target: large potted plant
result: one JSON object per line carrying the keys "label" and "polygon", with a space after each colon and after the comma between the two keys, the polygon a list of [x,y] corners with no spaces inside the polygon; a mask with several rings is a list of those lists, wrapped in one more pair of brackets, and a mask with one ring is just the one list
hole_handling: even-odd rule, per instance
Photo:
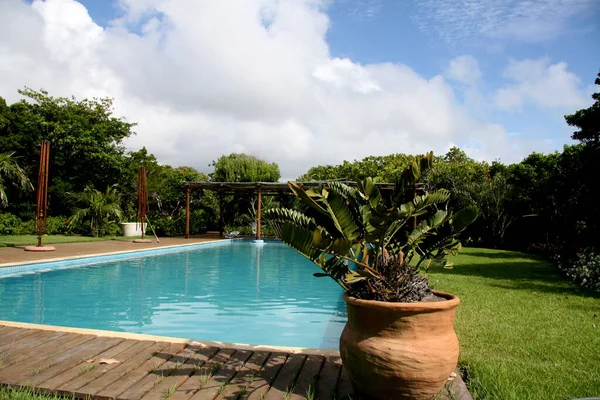
{"label": "large potted plant", "polygon": [[449,268],[446,257],[460,250],[458,234],[477,218],[477,209],[469,208],[453,212],[447,208],[450,193],[444,189],[431,193],[415,191],[415,185],[432,165],[433,153],[419,157],[403,171],[392,192],[384,194],[370,177],[352,187],[337,181],[328,182],[317,189],[304,190],[294,182],[289,182],[290,188],[301,201],[303,211],[281,208],[269,209],[266,213],[275,224],[283,241],[316,264],[322,271],[314,276],[333,278],[345,291],[344,297],[348,310],[348,320],[340,339],[340,355],[357,392],[364,398],[383,399],[430,399],[438,394],[457,364],[459,347],[453,325],[455,310],[459,303],[458,297],[431,289],[425,274],[433,265]]}

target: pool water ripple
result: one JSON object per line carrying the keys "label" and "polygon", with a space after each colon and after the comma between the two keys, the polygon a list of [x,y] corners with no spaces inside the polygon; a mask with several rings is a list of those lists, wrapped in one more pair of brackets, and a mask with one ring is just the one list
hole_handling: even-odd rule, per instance
{"label": "pool water ripple", "polygon": [[312,277],[318,268],[294,251],[277,242],[269,242],[263,247],[258,247],[249,242],[236,242],[229,245],[203,248],[175,253],[106,262],[78,267],[12,276],[0,279],[0,319],[23,322],[120,331],[228,342],[331,349],[337,349],[339,336],[347,318],[341,290],[331,279]]}

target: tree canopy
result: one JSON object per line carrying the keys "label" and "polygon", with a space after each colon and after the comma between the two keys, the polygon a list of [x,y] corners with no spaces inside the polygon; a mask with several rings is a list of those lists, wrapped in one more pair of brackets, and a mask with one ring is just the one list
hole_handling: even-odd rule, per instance
{"label": "tree canopy", "polygon": [[[592,94],[592,98],[594,99],[594,104],[588,108],[579,110],[573,114],[565,116],[566,122],[571,126],[579,128],[579,130],[573,133],[572,138],[580,141],[584,143],[594,144],[597,147],[600,143],[600,92]],[[595,84],[600,86],[600,71],[595,80]]]}
{"label": "tree canopy", "polygon": [[74,97],[52,97],[44,90],[37,91],[26,88],[18,92],[26,98],[6,108],[3,98],[0,102],[0,147],[5,151],[13,152],[29,167],[25,171],[30,179],[34,181],[39,155],[39,144],[43,138],[51,142],[50,155],[50,179],[52,183],[49,188],[49,207],[52,213],[67,215],[75,203],[71,193],[81,192],[89,185],[98,188],[104,188],[119,182],[125,159],[125,150],[122,141],[134,133],[131,129],[136,125],[113,116],[112,100],[108,98],[79,100]]}
{"label": "tree canopy", "polygon": [[211,164],[214,168],[214,172],[209,175],[212,181],[221,182],[276,182],[281,178],[279,167],[276,163],[269,163],[256,157],[242,153],[233,153],[228,155],[223,155]]}

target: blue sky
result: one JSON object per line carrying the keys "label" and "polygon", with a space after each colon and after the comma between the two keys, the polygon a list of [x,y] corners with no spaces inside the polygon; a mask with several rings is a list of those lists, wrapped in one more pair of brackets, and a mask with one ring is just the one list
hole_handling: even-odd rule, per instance
{"label": "blue sky", "polygon": [[[233,0],[218,2],[192,0],[169,3],[162,0],[48,0],[44,3],[37,0],[13,11],[41,15],[43,27],[39,34],[47,49],[46,74],[70,83],[56,88],[82,95],[101,93],[115,98],[116,110],[139,123],[137,139],[128,144],[132,147],[145,145],[165,162],[201,165],[229,151],[244,151],[278,161],[291,177],[318,163],[326,163],[392,152],[421,152],[431,148],[440,153],[457,144],[475,158],[515,162],[532,151],[549,152],[571,143],[570,130],[562,116],[592,103],[593,82],[600,68],[600,3],[596,0]],[[202,150],[201,162],[183,144],[192,134],[203,140],[216,139],[210,152]],[[0,83],[0,91],[26,85],[52,87],[53,83],[29,76]],[[341,142],[347,151],[328,155],[323,148]],[[257,15],[269,15],[273,23],[261,26]],[[180,135],[160,133],[174,124],[179,128]],[[4,41],[10,50],[9,40],[0,36],[0,52]],[[262,137],[262,146],[248,137]],[[76,68],[85,65],[92,74]],[[68,59],[62,56],[75,48]]]}

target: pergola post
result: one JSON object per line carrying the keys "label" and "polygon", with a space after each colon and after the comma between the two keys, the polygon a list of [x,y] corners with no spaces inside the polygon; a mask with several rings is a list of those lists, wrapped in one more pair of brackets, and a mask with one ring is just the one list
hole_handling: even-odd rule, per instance
{"label": "pergola post", "polygon": [[185,238],[188,239],[190,235],[190,186],[186,187],[186,223]]}
{"label": "pergola post", "polygon": [[219,228],[220,236],[223,237],[224,235],[224,207],[223,203],[224,199],[222,190],[219,193],[219,205],[220,215]]}
{"label": "pergola post", "polygon": [[259,240],[261,239],[261,217],[262,207],[261,190],[259,186],[258,191],[258,197],[257,218],[257,235],[256,239]]}

